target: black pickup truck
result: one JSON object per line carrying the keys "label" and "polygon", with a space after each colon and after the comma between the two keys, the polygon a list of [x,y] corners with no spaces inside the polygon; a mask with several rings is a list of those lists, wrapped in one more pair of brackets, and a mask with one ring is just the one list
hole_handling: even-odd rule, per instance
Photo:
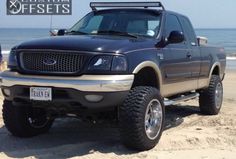
{"label": "black pickup truck", "polygon": [[166,10],[160,2],[123,2],[119,3],[99,2],[92,2],[91,4],[92,11],[83,18],[70,29],[59,31],[57,36],[22,43],[12,49],[10,55],[8,63],[9,70],[1,73],[1,88],[4,96],[3,117],[6,127],[14,136],[23,137],[29,137],[48,132],[55,118],[64,117],[77,117],[83,119],[97,120],[101,118],[114,119],[119,123],[122,141],[126,146],[139,150],[147,150],[153,148],[158,142],[162,134],[165,117],[165,106],[171,105],[194,98],[199,98],[200,111],[205,114],[212,115],[218,114],[222,106],[223,92],[222,81],[225,73],[226,59],[224,49],[200,44],[189,20],[186,16]]}

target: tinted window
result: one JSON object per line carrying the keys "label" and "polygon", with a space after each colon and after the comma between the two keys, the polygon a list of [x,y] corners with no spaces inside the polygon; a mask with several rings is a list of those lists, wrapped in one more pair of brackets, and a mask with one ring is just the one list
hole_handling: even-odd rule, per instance
{"label": "tinted window", "polygon": [[197,44],[195,32],[194,31],[192,25],[188,19],[184,17],[181,17],[181,21],[184,29],[185,34],[191,44],[191,45],[195,45]]}
{"label": "tinted window", "polygon": [[142,36],[153,37],[158,34],[160,25],[161,15],[155,12],[140,11],[126,10],[111,10],[113,11],[108,11],[92,12],[86,16],[80,21],[72,27],[69,31],[76,31],[85,33],[90,34],[99,34],[100,31],[115,31],[131,33],[137,35]]}
{"label": "tinted window", "polygon": [[160,20],[158,16],[158,18],[154,17],[151,19],[146,19],[142,17],[142,19],[133,20],[129,20],[128,19],[127,24],[128,22],[126,30],[127,32],[142,35],[154,36],[156,34],[156,30],[160,30],[159,29]]}
{"label": "tinted window", "polygon": [[160,25],[160,20],[159,19],[157,20],[152,20],[148,21],[148,29],[151,30],[159,29]]}
{"label": "tinted window", "polygon": [[174,15],[168,15],[166,21],[166,27],[165,25],[166,31],[166,37],[168,37],[172,31],[178,31],[183,32],[179,21],[177,17]]}
{"label": "tinted window", "polygon": [[88,22],[86,26],[87,27],[82,28],[85,30],[91,32],[95,30],[99,30],[98,29],[102,21],[103,17],[101,16],[97,16],[93,18],[89,21]]}
{"label": "tinted window", "polygon": [[140,20],[131,20],[133,21],[129,21],[127,27],[127,32],[131,33],[146,34],[147,30],[148,30],[147,26],[146,21]]}

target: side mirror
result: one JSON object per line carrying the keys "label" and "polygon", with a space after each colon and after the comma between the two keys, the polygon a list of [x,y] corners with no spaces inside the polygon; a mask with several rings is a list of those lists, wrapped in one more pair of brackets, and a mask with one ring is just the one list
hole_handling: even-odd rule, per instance
{"label": "side mirror", "polygon": [[58,30],[54,30],[50,31],[50,36],[61,36],[65,35],[66,31],[66,29],[62,29]]}
{"label": "side mirror", "polygon": [[65,35],[66,31],[66,29],[60,29],[59,31],[58,29],[57,36],[61,36]]}
{"label": "side mirror", "polygon": [[172,44],[176,43],[180,43],[184,41],[185,39],[183,32],[177,31],[172,31],[169,36],[168,38],[168,42]]}

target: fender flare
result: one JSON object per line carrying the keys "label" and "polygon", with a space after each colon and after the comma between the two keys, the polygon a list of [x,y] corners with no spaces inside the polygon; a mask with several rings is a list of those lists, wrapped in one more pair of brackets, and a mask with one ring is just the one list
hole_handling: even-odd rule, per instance
{"label": "fender flare", "polygon": [[219,74],[221,79],[224,77],[222,76],[221,75],[221,67],[219,66],[221,66],[220,62],[216,62],[212,65],[209,75],[209,82],[212,76],[212,74],[215,68],[218,67],[219,69]]}
{"label": "fender flare", "polygon": [[153,62],[151,61],[145,61],[136,66],[132,73],[135,74],[136,74],[141,70],[144,68],[149,67],[153,69],[155,71],[157,79],[158,79],[158,85],[160,89],[160,93],[162,89],[162,77],[160,68]]}

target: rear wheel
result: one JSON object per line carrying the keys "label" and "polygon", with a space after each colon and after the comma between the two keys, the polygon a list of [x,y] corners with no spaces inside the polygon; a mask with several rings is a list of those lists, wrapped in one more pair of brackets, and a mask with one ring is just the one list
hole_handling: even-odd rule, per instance
{"label": "rear wheel", "polygon": [[30,137],[38,135],[46,132],[51,128],[53,121],[53,120],[48,118],[45,110],[41,108],[36,108],[21,106],[15,106],[9,101],[5,100],[3,106],[3,119],[6,127],[14,136],[21,137]]}
{"label": "rear wheel", "polygon": [[200,106],[200,110],[203,114],[210,115],[217,115],[219,112],[221,108],[223,99],[223,85],[221,80],[219,76],[215,75],[212,75],[210,83],[208,88],[200,92],[199,102]]}
{"label": "rear wheel", "polygon": [[159,92],[156,88],[140,86],[133,89],[131,91],[124,103],[120,108],[120,127],[122,140],[125,145],[130,148],[140,150],[148,150],[156,146],[161,136],[163,130],[165,114],[163,100]]}

